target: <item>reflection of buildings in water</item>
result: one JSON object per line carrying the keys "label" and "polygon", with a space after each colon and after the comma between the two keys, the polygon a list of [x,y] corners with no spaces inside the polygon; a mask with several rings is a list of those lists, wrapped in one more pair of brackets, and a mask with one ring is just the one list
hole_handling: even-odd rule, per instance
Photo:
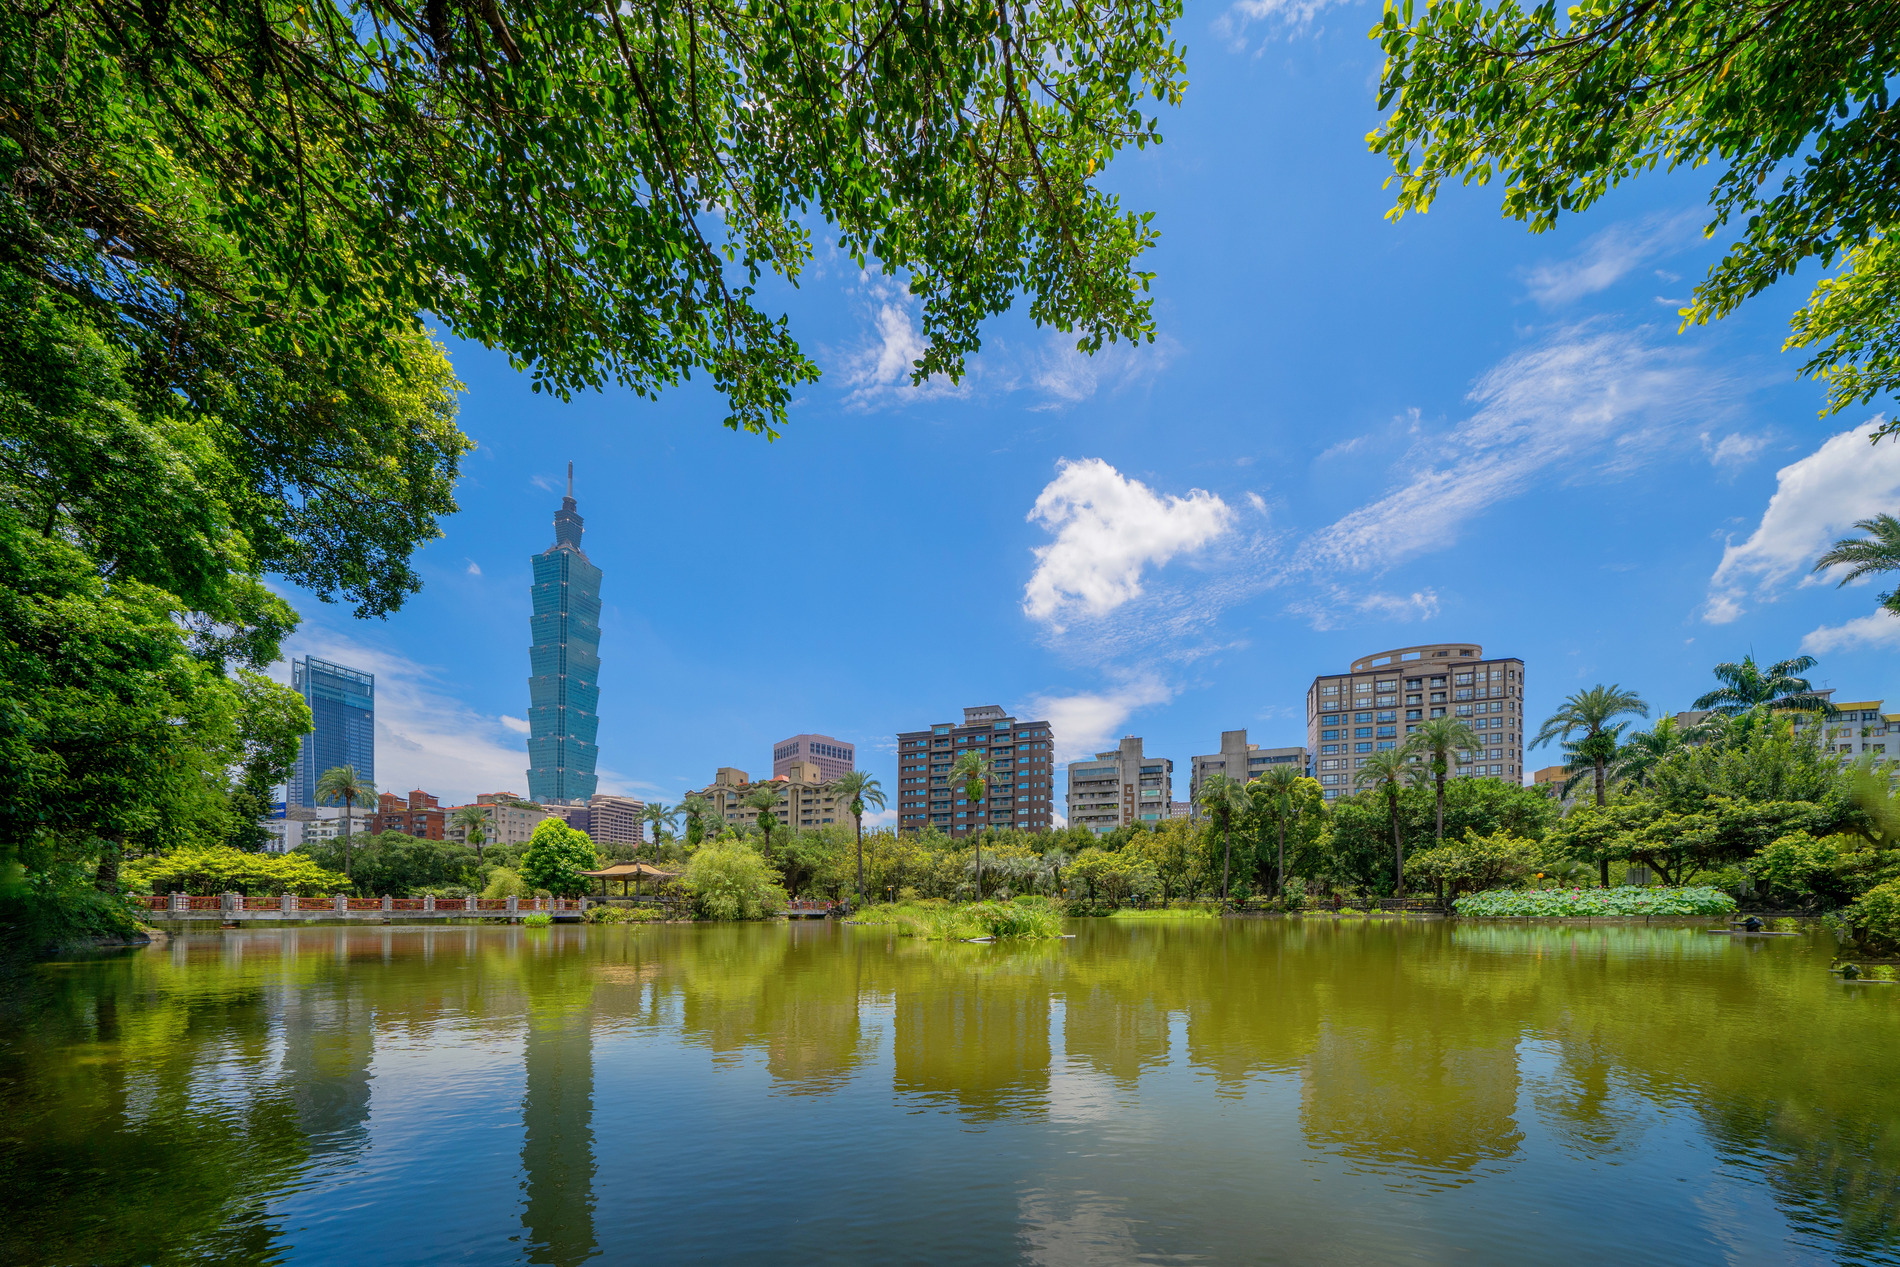
{"label": "reflection of buildings in water", "polygon": [[525,1043],[522,1156],[524,1197],[523,1222],[529,1247],[528,1262],[566,1267],[586,1261],[598,1252],[593,1219],[595,1159],[592,1119],[593,1061],[590,1008],[536,1009],[530,1016]]}
{"label": "reflection of buildings in water", "polygon": [[1049,996],[1042,981],[1025,982],[975,976],[954,979],[947,976],[928,983],[928,988],[899,991],[896,999],[894,1090],[954,1104],[970,1118],[991,1118],[1046,1105],[1050,1073]]}
{"label": "reflection of buildings in water", "polygon": [[[371,1004],[347,993],[330,994],[311,986],[283,994],[284,1078],[300,1129],[306,1134],[313,1157],[366,1145],[371,1104],[370,1067],[375,1051]],[[347,982],[338,982],[339,990],[347,988]]]}
{"label": "reflection of buildings in water", "polygon": [[1169,1049],[1169,1015],[1148,1000],[1134,1001],[1105,988],[1068,993],[1064,1005],[1063,1026],[1065,1055],[1131,1087],[1143,1071],[1166,1065]]}
{"label": "reflection of buildings in water", "polygon": [[1106,1262],[1134,1262],[1140,1257],[1140,1246],[1121,1202],[1094,1193],[1074,1191],[1070,1185],[1062,1185],[1060,1192],[1045,1188],[1028,1191],[1020,1198],[1021,1222],[1019,1234],[1024,1261],[1044,1267],[1067,1267]]}
{"label": "reflection of buildings in water", "polygon": [[1507,1038],[1490,1045],[1460,1045],[1439,1031],[1338,1026],[1330,1022],[1321,1024],[1302,1078],[1301,1123],[1310,1142],[1356,1159],[1463,1173],[1483,1161],[1507,1158],[1516,1153],[1523,1137],[1514,1118],[1519,1080],[1515,1043]]}

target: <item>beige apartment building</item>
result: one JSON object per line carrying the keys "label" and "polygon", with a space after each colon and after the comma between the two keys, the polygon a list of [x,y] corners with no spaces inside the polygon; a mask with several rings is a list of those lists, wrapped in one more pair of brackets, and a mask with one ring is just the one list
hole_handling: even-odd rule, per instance
{"label": "beige apartment building", "polygon": [[811,831],[827,825],[850,824],[849,801],[837,797],[815,762],[791,762],[783,774],[754,783],[745,771],[730,767],[718,768],[714,782],[696,793],[710,804],[715,819],[740,832],[757,829],[759,810],[744,803],[748,795],[761,788],[773,788],[779,793],[774,815],[779,825]]}
{"label": "beige apartment building", "polygon": [[[485,812],[484,846],[526,843],[531,837],[535,826],[551,814],[544,808],[532,807],[515,793],[499,792],[478,795],[474,804]],[[462,807],[452,806],[445,809],[444,839],[466,843],[466,831],[455,823],[455,812]]]}
{"label": "beige apartment building", "polygon": [[1120,740],[1117,749],[1098,753],[1094,758],[1068,764],[1067,817],[1070,826],[1086,826],[1100,835],[1135,822],[1157,824],[1170,815],[1173,763],[1170,759],[1144,756],[1142,738],[1130,736]]}
{"label": "beige apartment building", "polygon": [[1492,777],[1519,784],[1524,781],[1523,728],[1524,661],[1517,658],[1487,658],[1478,644],[1430,644],[1376,653],[1356,660],[1347,673],[1316,676],[1306,698],[1308,746],[1316,752],[1316,773],[1328,800],[1355,792],[1354,773],[1371,753],[1400,747],[1422,720],[1450,716],[1466,720],[1478,733],[1481,747],[1453,754],[1452,777]]}
{"label": "beige apartment building", "polygon": [[1189,809],[1190,816],[1199,818],[1199,793],[1204,780],[1217,772],[1242,783],[1258,776],[1274,766],[1292,765],[1302,774],[1311,773],[1310,754],[1307,748],[1295,746],[1266,749],[1248,742],[1246,729],[1221,732],[1221,751],[1191,758]]}
{"label": "beige apartment building", "polygon": [[1900,759],[1900,714],[1885,714],[1883,700],[1837,701],[1833,699],[1834,688],[1813,692],[1829,701],[1836,710],[1834,717],[1823,717],[1814,713],[1796,713],[1792,721],[1799,732],[1813,725],[1820,727],[1825,748],[1844,766],[1863,756],[1869,756],[1878,764]]}

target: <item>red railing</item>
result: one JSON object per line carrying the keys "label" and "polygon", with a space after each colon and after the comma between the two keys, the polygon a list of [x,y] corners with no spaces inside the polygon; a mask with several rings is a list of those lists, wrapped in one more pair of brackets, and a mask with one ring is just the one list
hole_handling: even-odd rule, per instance
{"label": "red railing", "polygon": [[[421,913],[432,909],[436,913],[508,913],[510,899],[435,898],[432,905],[427,898],[390,898],[374,897],[347,897],[344,909],[353,912]],[[289,911],[307,913],[335,912],[337,908],[335,895],[290,897],[287,909],[282,895],[237,895],[232,909],[249,912]],[[579,902],[573,899],[546,899],[520,898],[516,904],[518,913],[579,910]],[[178,909],[193,911],[214,911],[226,909],[227,895],[183,895]],[[174,909],[173,895],[166,894],[141,895],[136,899],[147,911],[162,912]],[[793,904],[796,910],[827,910],[831,904],[803,900]]]}
{"label": "red railing", "polygon": [[804,899],[793,899],[787,903],[787,911],[805,912],[830,911],[836,904],[826,900]]}

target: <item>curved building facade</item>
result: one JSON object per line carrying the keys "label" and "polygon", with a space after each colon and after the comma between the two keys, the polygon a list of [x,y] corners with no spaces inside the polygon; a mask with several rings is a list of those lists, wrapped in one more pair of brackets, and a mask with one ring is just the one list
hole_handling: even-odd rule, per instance
{"label": "curved building facade", "polygon": [[543,803],[589,799],[597,789],[597,762],[600,587],[602,575],[581,549],[583,521],[576,508],[570,462],[566,497],[554,517],[555,541],[547,550],[532,557],[531,665],[527,780],[530,800]]}

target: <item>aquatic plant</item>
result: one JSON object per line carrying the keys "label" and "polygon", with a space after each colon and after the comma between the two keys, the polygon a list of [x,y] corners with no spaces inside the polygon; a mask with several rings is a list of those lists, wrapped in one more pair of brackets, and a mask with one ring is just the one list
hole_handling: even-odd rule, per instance
{"label": "aquatic plant", "polygon": [[1110,913],[1110,918],[1121,920],[1211,920],[1219,917],[1218,904],[1211,902],[1196,902],[1176,901],[1165,907],[1151,908],[1121,908]]}
{"label": "aquatic plant", "polygon": [[523,917],[521,921],[524,926],[536,928],[546,927],[552,924],[553,918],[551,914],[546,912],[534,912]]}
{"label": "aquatic plant", "polygon": [[1062,913],[1050,903],[988,901],[962,905],[927,902],[884,904],[868,907],[852,916],[853,923],[889,927],[899,935],[928,940],[968,940],[981,937],[1004,939],[1046,939],[1061,936]]}
{"label": "aquatic plant", "polygon": [[1620,886],[1611,888],[1528,890],[1493,890],[1458,897],[1454,906],[1459,916],[1483,918],[1512,917],[1582,917],[1697,916],[1730,914],[1738,908],[1732,895],[1707,886],[1667,887]]}

